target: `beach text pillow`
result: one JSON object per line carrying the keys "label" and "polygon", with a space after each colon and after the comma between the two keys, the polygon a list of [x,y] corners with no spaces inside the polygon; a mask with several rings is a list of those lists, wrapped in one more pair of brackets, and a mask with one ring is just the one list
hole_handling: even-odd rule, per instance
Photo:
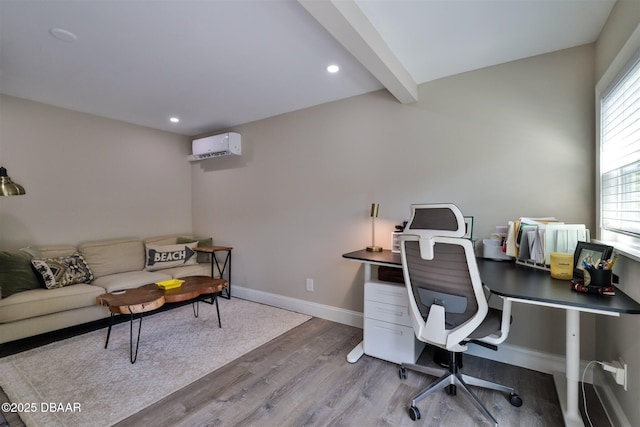
{"label": "beach text pillow", "polygon": [[187,265],[192,265],[197,263],[197,257],[194,249],[197,245],[197,242],[171,245],[146,245],[146,253],[145,270],[151,271]]}

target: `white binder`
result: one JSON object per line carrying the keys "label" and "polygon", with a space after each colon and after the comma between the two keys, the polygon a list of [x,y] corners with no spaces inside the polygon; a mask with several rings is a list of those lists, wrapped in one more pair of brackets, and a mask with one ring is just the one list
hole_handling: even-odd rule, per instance
{"label": "white binder", "polygon": [[589,231],[584,224],[547,224],[544,232],[545,236],[544,241],[545,265],[550,265],[550,256],[551,252],[574,253],[578,242],[579,241],[589,242],[590,238]]}

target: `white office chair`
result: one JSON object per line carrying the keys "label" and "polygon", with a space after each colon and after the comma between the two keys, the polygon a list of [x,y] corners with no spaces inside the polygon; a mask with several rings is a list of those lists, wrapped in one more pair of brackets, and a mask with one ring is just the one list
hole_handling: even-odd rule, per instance
{"label": "white office chair", "polygon": [[467,386],[471,385],[506,392],[512,405],[521,406],[523,401],[512,388],[459,373],[461,352],[466,351],[469,341],[493,348],[507,338],[510,322],[510,302],[505,302],[502,311],[489,307],[477,266],[472,241],[461,237],[465,234],[464,216],[454,204],[430,204],[426,205],[412,205],[412,217],[400,238],[402,265],[405,283],[408,291],[410,316],[415,334],[418,340],[431,344],[447,351],[449,356],[448,371],[414,364],[401,364],[399,374],[401,379],[406,379],[407,368],[440,378],[414,397],[408,410],[411,420],[421,419],[417,403],[431,394],[446,387],[449,394],[455,395],[458,386],[472,402],[494,425],[498,424],[496,420],[482,403]]}

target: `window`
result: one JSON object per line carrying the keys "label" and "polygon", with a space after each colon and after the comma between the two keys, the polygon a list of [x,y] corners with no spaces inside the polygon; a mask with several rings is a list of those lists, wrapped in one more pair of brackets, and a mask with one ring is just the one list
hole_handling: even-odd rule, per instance
{"label": "window", "polygon": [[596,87],[597,102],[598,140],[597,150],[598,201],[599,239],[615,242],[617,246],[623,245],[631,249],[636,255],[640,255],[640,42],[640,25]]}
{"label": "window", "polygon": [[601,99],[601,143],[600,158],[602,227],[606,230],[628,234],[640,238],[640,60],[636,59],[631,67]]}

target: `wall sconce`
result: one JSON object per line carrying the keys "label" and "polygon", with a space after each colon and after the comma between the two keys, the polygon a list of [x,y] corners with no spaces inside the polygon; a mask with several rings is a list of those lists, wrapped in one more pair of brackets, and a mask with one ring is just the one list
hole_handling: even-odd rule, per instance
{"label": "wall sconce", "polygon": [[375,219],[378,215],[379,205],[380,204],[374,203],[371,206],[371,210],[370,214],[371,218],[372,234],[372,245],[366,247],[366,250],[370,252],[382,252],[382,247],[375,245]]}
{"label": "wall sconce", "polygon": [[20,184],[14,183],[11,179],[7,174],[6,168],[0,166],[0,196],[4,196],[25,195],[25,190]]}

